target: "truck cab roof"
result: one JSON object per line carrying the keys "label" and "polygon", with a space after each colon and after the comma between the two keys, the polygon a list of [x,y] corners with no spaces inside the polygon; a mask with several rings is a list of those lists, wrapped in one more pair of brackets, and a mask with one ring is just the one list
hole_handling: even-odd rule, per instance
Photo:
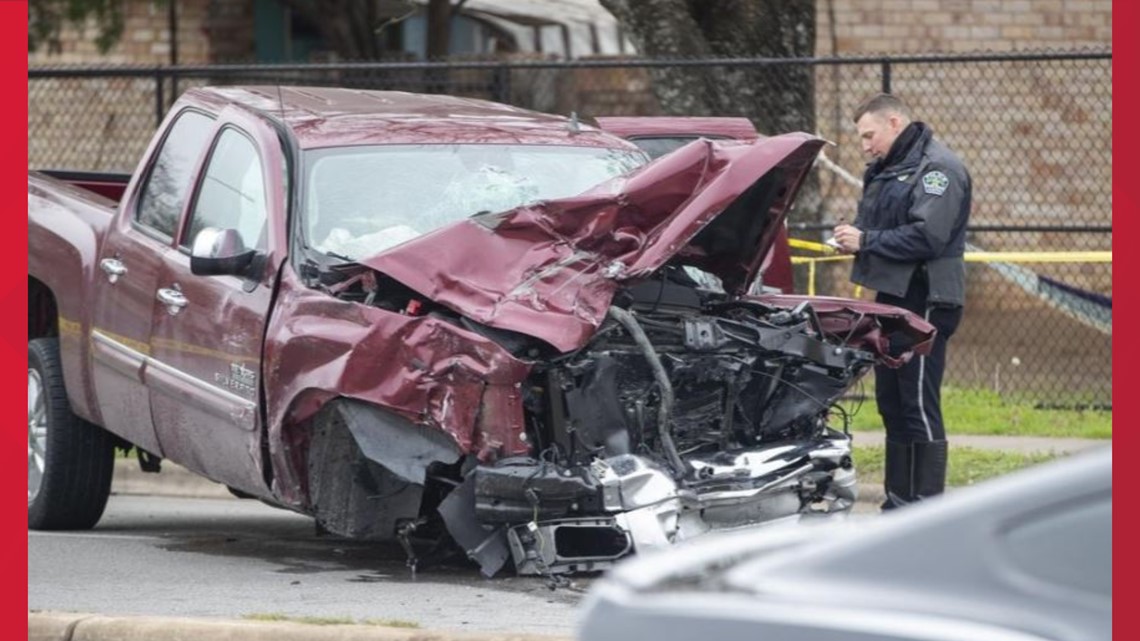
{"label": "truck cab roof", "polygon": [[311,149],[355,145],[449,143],[461,144],[496,143],[575,146],[633,149],[633,145],[594,127],[574,123],[571,119],[478,99],[451,96],[341,88],[268,86],[236,86],[192,89],[184,94],[181,102],[217,111],[233,105],[251,111],[287,126],[302,149]]}

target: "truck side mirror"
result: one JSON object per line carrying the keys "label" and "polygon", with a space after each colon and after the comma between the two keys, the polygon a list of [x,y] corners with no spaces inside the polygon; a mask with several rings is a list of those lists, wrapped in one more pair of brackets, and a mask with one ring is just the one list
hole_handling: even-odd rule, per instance
{"label": "truck side mirror", "polygon": [[198,275],[240,275],[251,263],[255,254],[254,250],[246,248],[237,229],[223,229],[208,227],[201,230],[195,237],[191,248],[190,267],[192,273]]}

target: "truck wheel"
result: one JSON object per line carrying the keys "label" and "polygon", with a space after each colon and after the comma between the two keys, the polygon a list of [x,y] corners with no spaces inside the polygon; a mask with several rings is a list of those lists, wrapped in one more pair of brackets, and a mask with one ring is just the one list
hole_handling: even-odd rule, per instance
{"label": "truck wheel", "polygon": [[28,409],[29,437],[28,460],[28,526],[33,529],[89,529],[97,523],[103,513],[110,490],[114,459],[114,438],[105,430],[78,417],[71,410],[65,390],[59,355],[58,339],[53,338],[40,338],[29,341],[28,374]]}

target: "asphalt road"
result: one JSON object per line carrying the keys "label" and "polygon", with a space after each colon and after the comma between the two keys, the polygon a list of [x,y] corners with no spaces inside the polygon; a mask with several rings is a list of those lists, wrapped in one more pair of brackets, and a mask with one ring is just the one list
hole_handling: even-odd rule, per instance
{"label": "asphalt road", "polygon": [[100,525],[90,532],[28,532],[28,609],[128,614],[236,617],[275,613],[291,616],[320,616],[413,621],[426,628],[483,631],[510,631],[572,635],[575,623],[575,608],[590,580],[579,579],[553,592],[542,579],[511,577],[484,580],[473,566],[459,564],[423,569],[413,579],[399,546],[358,543],[315,534],[312,520],[251,501],[113,495]]}

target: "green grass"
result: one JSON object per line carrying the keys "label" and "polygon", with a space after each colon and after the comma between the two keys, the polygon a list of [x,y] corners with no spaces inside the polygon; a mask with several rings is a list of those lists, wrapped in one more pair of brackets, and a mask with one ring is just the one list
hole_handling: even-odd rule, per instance
{"label": "green grass", "polygon": [[348,617],[291,616],[279,613],[253,613],[244,615],[243,619],[256,621],[275,622],[290,622],[314,625],[349,625],[358,624],[389,627],[419,629],[420,625],[416,622],[397,619],[366,619],[358,621]]}
{"label": "green grass", "polygon": [[[1052,452],[1041,452],[1027,453],[982,449],[967,447],[955,447],[951,442],[947,474],[947,486],[966,486],[1020,469],[1055,459],[1060,455]],[[859,482],[864,483],[881,484],[883,479],[885,448],[880,446],[853,447],[853,457]]]}
{"label": "green grass", "polygon": [[[1112,415],[1111,411],[1046,409],[1038,409],[1028,402],[1006,401],[992,391],[943,388],[943,419],[950,440],[956,434],[1086,438],[1109,440],[1112,436]],[[851,429],[857,431],[879,431],[883,429],[875,404],[873,391],[867,391],[868,397],[852,420]]]}

